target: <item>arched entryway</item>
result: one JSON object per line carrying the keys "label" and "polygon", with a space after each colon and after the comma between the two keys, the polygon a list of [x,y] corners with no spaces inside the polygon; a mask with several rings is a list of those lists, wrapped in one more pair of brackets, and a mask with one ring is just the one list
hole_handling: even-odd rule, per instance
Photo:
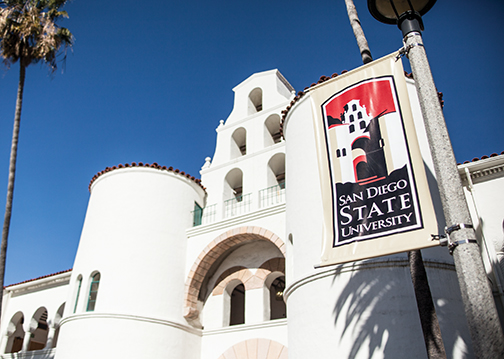
{"label": "arched entryway", "polygon": [[[217,268],[228,255],[241,246],[258,241],[267,242],[275,246],[279,256],[285,256],[285,245],[279,237],[270,231],[259,227],[249,226],[234,229],[222,234],[211,242],[202,252],[198,257],[191,269],[188,277],[186,283],[184,316],[188,322],[199,327],[199,317],[202,306],[212,289],[207,288],[208,281],[214,275]],[[244,281],[246,288],[248,282]]]}
{"label": "arched entryway", "polygon": [[238,358],[241,359],[288,359],[288,352],[287,348],[278,342],[262,338],[255,339],[250,339],[239,343],[226,350],[218,359]]}

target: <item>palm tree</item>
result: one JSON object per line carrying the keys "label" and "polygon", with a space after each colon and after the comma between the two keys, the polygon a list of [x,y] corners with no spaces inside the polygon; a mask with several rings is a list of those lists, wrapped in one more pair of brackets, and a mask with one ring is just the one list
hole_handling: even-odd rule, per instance
{"label": "palm tree", "polygon": [[7,245],[12,208],[18,143],[26,66],[42,61],[48,65],[50,70],[54,72],[57,66],[57,59],[60,49],[65,49],[72,45],[73,37],[69,30],[57,25],[56,21],[63,17],[68,17],[67,12],[59,10],[65,5],[66,0],[5,0],[0,2],[0,53],[6,66],[19,62],[20,70],[10,158],[6,207],[0,249],[0,316],[4,281]]}
{"label": "palm tree", "polygon": [[363,63],[366,64],[373,60],[371,54],[368,44],[361,25],[353,0],[345,0],[345,2],[347,9],[348,16],[360,51]]}

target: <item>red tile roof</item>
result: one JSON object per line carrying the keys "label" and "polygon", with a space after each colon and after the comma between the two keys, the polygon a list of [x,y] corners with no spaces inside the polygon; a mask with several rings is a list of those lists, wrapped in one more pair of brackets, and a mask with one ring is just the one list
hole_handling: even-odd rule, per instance
{"label": "red tile roof", "polygon": [[103,170],[99,172],[92,178],[88,187],[90,192],[91,186],[96,179],[102,175],[111,171],[123,168],[134,167],[148,167],[173,172],[184,176],[193,181],[197,184],[204,190],[206,190],[204,186],[201,184],[201,180],[184,172],[179,170],[172,167],[161,166],[156,163],[149,164],[147,163],[143,164],[141,161],[137,163],[133,162],[130,164],[126,163],[117,165],[119,166],[107,167]]}
{"label": "red tile roof", "polygon": [[29,282],[35,281],[41,279],[50,277],[69,272],[73,269],[68,269],[63,271],[62,271],[46,275],[31,279],[16,283],[3,287],[6,288],[17,285],[22,284]]}
{"label": "red tile roof", "polygon": [[[495,157],[500,155],[504,155],[504,151],[503,150],[500,154],[496,153],[493,153],[488,156],[486,155],[484,155],[480,158],[476,157],[474,158],[470,161],[464,161],[463,164],[471,163],[472,162],[476,162],[482,160],[487,159],[491,157]],[[460,165],[460,163],[457,164]]]}

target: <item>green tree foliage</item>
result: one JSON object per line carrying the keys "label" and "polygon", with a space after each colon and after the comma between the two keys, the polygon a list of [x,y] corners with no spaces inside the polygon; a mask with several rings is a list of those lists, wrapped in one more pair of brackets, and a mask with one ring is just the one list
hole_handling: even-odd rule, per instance
{"label": "green tree foliage", "polygon": [[63,49],[66,55],[66,49],[73,44],[73,37],[69,30],[57,25],[57,21],[68,16],[67,12],[60,9],[65,5],[66,0],[6,0],[0,2],[0,54],[5,65],[9,66],[18,62],[20,67],[20,71],[10,158],[6,207],[0,247],[0,312],[3,293],[6,255],[13,199],[18,142],[26,67],[33,63],[44,62],[53,71],[57,68],[58,56]]}

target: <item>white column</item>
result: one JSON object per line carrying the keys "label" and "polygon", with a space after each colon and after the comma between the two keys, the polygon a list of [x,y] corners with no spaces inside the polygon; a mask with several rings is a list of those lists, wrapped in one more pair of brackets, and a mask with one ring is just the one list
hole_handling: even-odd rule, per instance
{"label": "white column", "polygon": [[259,288],[255,289],[251,289],[246,291],[245,302],[245,324],[259,323],[264,321],[264,288]]}
{"label": "white column", "polygon": [[26,331],[25,334],[23,342],[22,350],[20,351],[24,352],[28,351],[28,349],[31,338],[32,333],[30,331]]}
{"label": "white column", "polygon": [[8,331],[7,331],[3,337],[2,336],[2,341],[0,345],[0,353],[5,353],[6,348],[9,338],[10,335]]}
{"label": "white column", "polygon": [[52,344],[53,342],[54,336],[56,329],[55,327],[51,325],[49,328],[48,336],[47,339],[45,348],[48,349],[52,348]]}

